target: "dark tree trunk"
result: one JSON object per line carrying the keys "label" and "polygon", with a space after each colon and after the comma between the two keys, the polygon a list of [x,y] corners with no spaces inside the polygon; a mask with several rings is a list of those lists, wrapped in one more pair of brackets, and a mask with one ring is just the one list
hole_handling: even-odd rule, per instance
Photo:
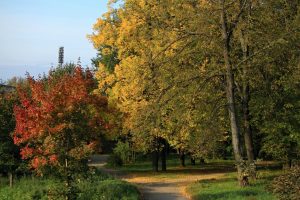
{"label": "dark tree trunk", "polygon": [[205,164],[205,162],[204,158],[200,158],[200,163],[201,165]]}
{"label": "dark tree trunk", "polygon": [[167,170],[166,159],[166,148],[164,147],[161,152],[161,169],[162,171],[166,171]]}
{"label": "dark tree trunk", "polygon": [[159,152],[156,150],[152,152],[152,167],[154,172],[158,172],[158,166],[159,156]]}
{"label": "dark tree trunk", "polygon": [[[250,88],[248,78],[249,74],[248,72],[248,68],[249,68],[247,60],[249,56],[249,47],[246,36],[244,28],[239,31],[239,36],[241,47],[243,54],[243,60],[244,62],[242,66],[242,89],[241,93],[242,103],[243,116],[244,126],[244,138],[248,161],[253,164],[255,158],[254,157],[253,143],[252,134],[252,130],[250,122],[250,113],[249,109],[250,95]],[[249,6],[248,14],[250,18],[251,9],[251,5],[249,5]],[[242,7],[243,2],[240,2],[240,3]],[[244,19],[244,17],[241,18]]]}
{"label": "dark tree trunk", "polygon": [[180,159],[180,163],[182,167],[185,167],[185,155],[184,151],[180,150],[179,155]]}
{"label": "dark tree trunk", "polygon": [[[240,29],[240,35],[239,35],[241,47],[243,54],[243,58],[244,62],[242,66],[242,93],[241,91],[243,117],[244,133],[244,138],[249,168],[250,166],[250,174],[251,178],[256,179],[256,169],[254,161],[255,157],[254,155],[253,138],[252,127],[251,129],[250,118],[249,104],[250,100],[250,88],[248,78],[249,80],[249,75],[248,71],[249,65],[247,61],[249,57],[249,46],[247,38],[247,36],[244,29]],[[251,6],[249,1],[248,11],[247,9],[248,18],[249,17],[251,17]],[[240,5],[242,8],[243,2],[240,1]],[[241,19],[244,19],[243,15]]]}
{"label": "dark tree trunk", "polygon": [[193,158],[191,158],[191,165],[195,165],[196,163],[195,159]]}
{"label": "dark tree trunk", "polygon": [[252,133],[252,129],[250,123],[249,104],[249,84],[247,84],[244,89],[243,109],[244,127],[245,132],[244,133],[244,137],[246,149],[248,161],[251,163],[253,163],[255,158],[254,155],[253,142]]}
{"label": "dark tree trunk", "polygon": [[223,55],[226,71],[226,93],[228,106],[228,110],[230,119],[230,123],[232,138],[232,142],[234,154],[238,175],[238,181],[241,186],[245,186],[245,181],[244,181],[242,165],[243,161],[241,150],[240,134],[238,126],[238,123],[236,111],[236,107],[235,103],[236,103],[234,92],[234,75],[233,73],[229,55],[230,49],[230,30],[228,30],[228,24],[225,11],[225,4],[224,0],[219,0],[220,4],[222,8],[220,11],[221,12],[220,19],[222,31],[223,47]]}
{"label": "dark tree trunk", "polygon": [[167,169],[166,159],[167,153],[167,146],[166,142],[167,143],[165,139],[162,139],[161,141],[162,147],[163,145],[161,152],[161,169],[162,171],[166,171]]}

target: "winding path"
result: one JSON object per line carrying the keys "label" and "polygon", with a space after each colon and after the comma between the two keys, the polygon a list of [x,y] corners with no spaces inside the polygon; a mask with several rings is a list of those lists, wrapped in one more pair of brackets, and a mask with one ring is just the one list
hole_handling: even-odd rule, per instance
{"label": "winding path", "polygon": [[90,166],[98,167],[105,172],[110,174],[120,179],[127,181],[136,185],[139,189],[142,195],[144,200],[186,200],[190,199],[190,198],[185,191],[187,185],[191,183],[199,180],[212,179],[216,179],[224,177],[225,172],[207,171],[193,171],[181,173],[182,169],[179,169],[169,172],[170,173],[177,175],[173,177],[167,176],[160,176],[164,173],[151,174],[147,173],[130,173],[126,174],[123,172],[117,170],[104,168],[107,158],[107,155],[94,155],[91,159]]}

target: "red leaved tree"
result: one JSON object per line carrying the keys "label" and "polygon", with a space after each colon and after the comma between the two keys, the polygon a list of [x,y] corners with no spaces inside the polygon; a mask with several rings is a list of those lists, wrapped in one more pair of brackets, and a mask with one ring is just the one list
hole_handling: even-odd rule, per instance
{"label": "red leaved tree", "polygon": [[42,79],[36,80],[28,75],[29,86],[29,90],[18,89],[21,105],[15,106],[14,111],[16,119],[16,126],[13,137],[15,144],[21,146],[21,155],[23,159],[28,159],[33,169],[40,173],[46,168],[51,172],[70,179],[70,175],[84,170],[87,165],[87,158],[94,150],[100,134],[104,132],[108,127],[106,120],[107,114],[107,97],[97,96],[92,93],[94,83],[92,73],[88,70],[84,70],[80,67],[76,67],[73,73],[68,73],[64,74],[58,78],[50,76],[46,79]]}

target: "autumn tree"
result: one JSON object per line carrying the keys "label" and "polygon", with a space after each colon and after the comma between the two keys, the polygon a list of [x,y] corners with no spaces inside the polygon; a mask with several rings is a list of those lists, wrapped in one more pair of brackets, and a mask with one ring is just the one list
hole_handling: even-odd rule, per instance
{"label": "autumn tree", "polygon": [[[155,156],[164,147],[157,141],[163,141],[159,138],[167,140],[172,146],[180,151],[183,155],[189,151],[187,148],[190,132],[199,132],[203,126],[194,127],[204,118],[196,116],[192,108],[196,106],[197,111],[204,112],[205,101],[199,96],[203,96],[202,92],[207,92],[222,81],[219,75],[214,73],[208,79],[213,80],[213,84],[205,84],[207,78],[201,76],[205,73],[205,57],[199,57],[198,43],[195,41],[193,32],[195,27],[190,30],[183,29],[192,27],[187,23],[197,13],[193,2],[183,2],[171,8],[172,1],[159,2],[155,1],[127,1],[120,9],[106,13],[103,18],[99,18],[94,28],[97,34],[90,36],[96,48],[112,45],[118,52],[118,62],[113,73],[104,72],[105,67],[100,66],[96,76],[99,81],[99,89],[103,88],[107,89],[107,85],[110,85],[109,100],[115,102],[126,117],[122,127],[130,131],[139,149],[151,150]],[[223,94],[218,91],[212,101],[213,105],[211,109],[220,101]],[[182,9],[188,9],[187,15],[182,15]],[[112,21],[115,17],[119,20]]]}
{"label": "autumn tree", "polygon": [[16,119],[16,127],[13,135],[15,144],[21,146],[21,157],[30,161],[30,166],[40,174],[46,173],[49,169],[65,181],[68,190],[65,195],[67,199],[73,199],[74,195],[74,177],[78,173],[84,172],[87,167],[87,158],[95,149],[99,135],[103,133],[108,126],[106,115],[107,111],[107,101],[105,97],[99,96],[92,94],[94,87],[94,83],[92,73],[88,70],[84,70],[80,67],[76,67],[73,74],[66,73],[58,79],[51,75],[45,80],[38,79],[36,80],[29,76],[27,77],[30,88],[29,92],[25,91],[20,88],[18,90],[18,94],[20,98],[20,105],[15,106],[14,111]]}
{"label": "autumn tree", "polygon": [[[271,1],[265,2],[253,0],[242,0],[233,2],[225,0],[212,1],[208,0],[196,1],[137,1],[123,1],[123,5],[116,9],[112,9],[95,23],[95,34],[90,37],[97,49],[101,47],[109,46],[117,52],[117,60],[113,72],[107,73],[103,69],[98,70],[99,89],[108,88],[110,100],[114,102],[125,116],[123,126],[127,131],[131,133],[141,148],[147,148],[142,143],[148,144],[149,150],[154,152],[161,148],[154,138],[164,138],[175,148],[184,151],[190,151],[200,155],[197,146],[203,144],[209,137],[220,141],[225,140],[230,133],[238,174],[239,185],[247,185],[247,169],[249,163],[253,164],[254,157],[253,150],[259,148],[253,146],[252,138],[253,134],[252,129],[258,130],[257,134],[262,134],[267,143],[260,141],[260,145],[275,143],[273,139],[267,139],[266,135],[282,137],[277,134],[270,134],[272,129],[268,126],[265,130],[259,123],[265,124],[266,108],[261,109],[265,103],[261,102],[262,96],[272,93],[272,86],[277,89],[278,95],[271,100],[279,107],[274,108],[272,103],[266,105],[271,107],[274,113],[291,119],[292,123],[284,123],[285,131],[279,131],[289,136],[296,135],[297,119],[289,116],[295,116],[291,110],[284,115],[279,114],[287,110],[281,105],[288,101],[293,102],[290,108],[297,108],[297,103],[293,100],[297,95],[297,78],[293,78],[293,83],[289,82],[288,86],[285,78],[297,71],[299,63],[296,44],[298,40],[298,2],[286,1]],[[282,88],[290,90],[286,94],[289,98],[280,100],[279,94],[286,90]],[[275,119],[278,127],[282,127],[279,119]],[[291,33],[293,37],[286,37]],[[284,66],[283,71],[279,67]],[[246,160],[244,154],[248,155]],[[195,148],[190,147],[195,144]],[[272,22],[277,19],[276,23]]]}

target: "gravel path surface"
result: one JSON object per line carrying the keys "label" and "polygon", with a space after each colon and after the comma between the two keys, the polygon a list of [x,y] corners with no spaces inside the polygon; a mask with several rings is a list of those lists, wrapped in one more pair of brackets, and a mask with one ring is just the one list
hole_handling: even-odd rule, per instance
{"label": "gravel path surface", "polygon": [[172,183],[160,183],[156,182],[142,183],[138,183],[134,182],[139,186],[141,193],[142,193],[145,200],[186,200],[187,198],[183,196],[180,191],[178,186],[176,184]]}

